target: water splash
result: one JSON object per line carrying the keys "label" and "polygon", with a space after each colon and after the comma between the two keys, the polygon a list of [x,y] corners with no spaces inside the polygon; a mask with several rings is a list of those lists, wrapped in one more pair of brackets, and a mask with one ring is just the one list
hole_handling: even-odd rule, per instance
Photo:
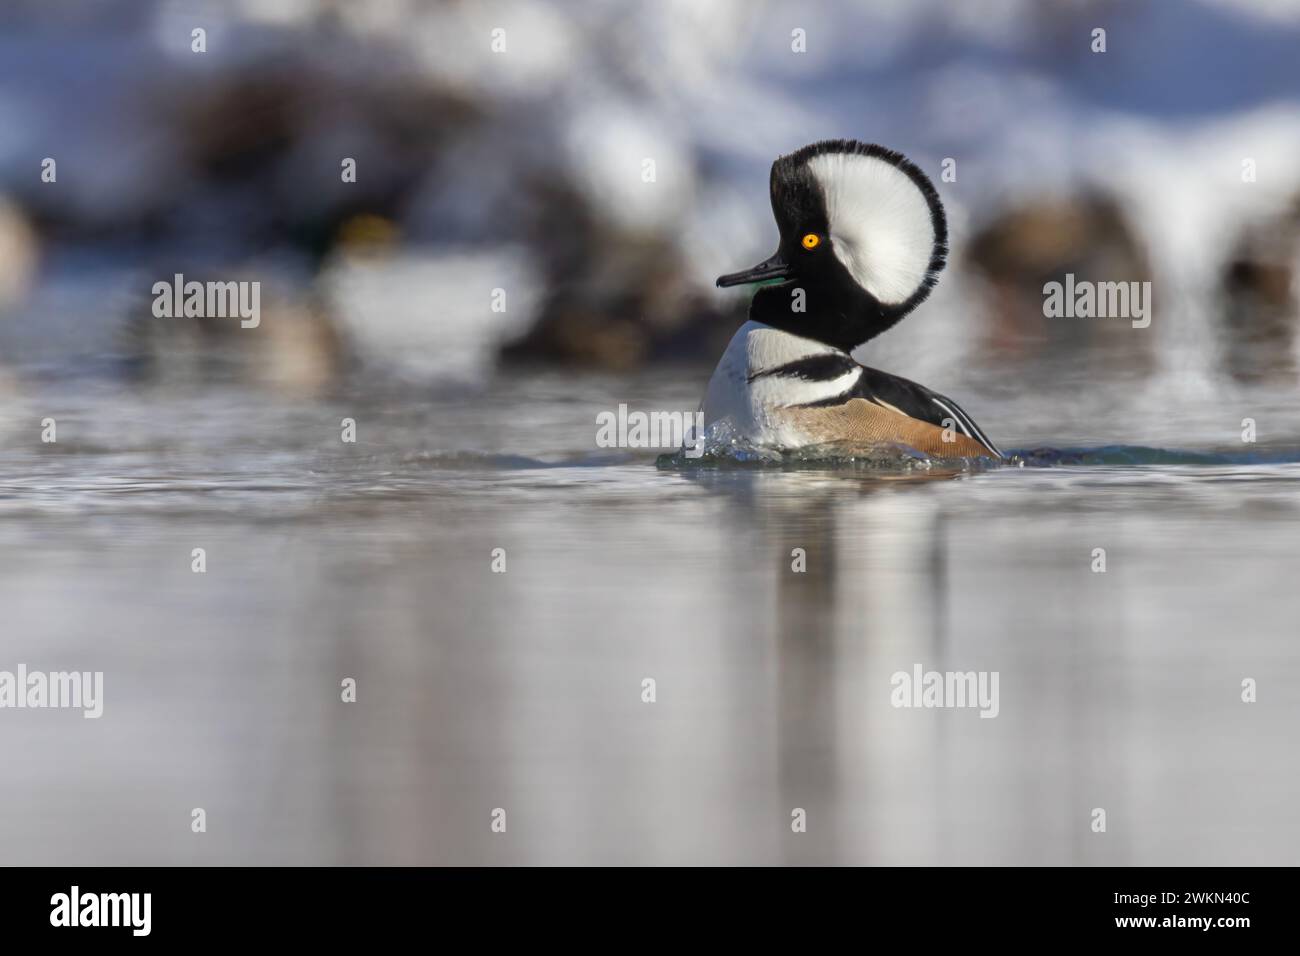
{"label": "water splash", "polygon": [[679,449],[676,453],[660,455],[655,464],[659,469],[690,471],[696,470],[745,468],[808,469],[845,469],[890,473],[918,473],[980,470],[998,464],[993,458],[942,458],[929,456],[898,443],[864,444],[849,442],[834,442],[791,449],[781,449],[758,444],[737,432],[728,422],[720,421],[710,426],[701,449]]}
{"label": "water splash", "polygon": [[662,470],[683,470],[751,468],[865,470],[887,472],[915,472],[944,471],[977,472],[1006,467],[1039,468],[1094,466],[1204,466],[1300,464],[1300,448],[1275,448],[1247,451],[1176,449],[1131,445],[1084,447],[1014,449],[1003,459],[929,456],[905,445],[892,443],[863,445],[847,442],[835,442],[793,449],[781,449],[756,444],[738,433],[726,423],[714,423],[705,439],[702,453],[688,453],[687,448],[659,456],[655,465]]}

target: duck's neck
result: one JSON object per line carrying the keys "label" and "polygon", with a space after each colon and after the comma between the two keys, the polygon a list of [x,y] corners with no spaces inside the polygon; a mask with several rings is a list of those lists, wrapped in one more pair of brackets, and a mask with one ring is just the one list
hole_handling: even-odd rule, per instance
{"label": "duck's neck", "polygon": [[884,309],[875,299],[855,285],[844,287],[822,284],[804,287],[796,279],[778,284],[759,287],[752,301],[749,314],[751,320],[797,335],[817,340],[847,353],[895,325],[907,313],[892,313]]}

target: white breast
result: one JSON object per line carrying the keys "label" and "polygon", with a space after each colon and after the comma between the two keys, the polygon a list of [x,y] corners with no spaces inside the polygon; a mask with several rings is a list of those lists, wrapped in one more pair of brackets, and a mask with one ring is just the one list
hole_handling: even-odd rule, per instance
{"label": "white breast", "polygon": [[806,444],[805,436],[793,432],[779,413],[782,408],[821,401],[842,395],[855,384],[861,373],[857,368],[831,379],[811,380],[789,376],[770,375],[751,380],[756,374],[814,356],[844,354],[826,344],[778,330],[750,320],[735,333],[709,382],[703,405],[705,428],[727,419],[736,433],[758,444],[791,447]]}

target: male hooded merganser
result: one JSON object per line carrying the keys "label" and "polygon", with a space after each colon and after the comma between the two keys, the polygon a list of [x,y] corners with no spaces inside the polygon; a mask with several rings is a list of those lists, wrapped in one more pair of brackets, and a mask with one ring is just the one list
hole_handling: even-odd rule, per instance
{"label": "male hooded merganser", "polygon": [[727,418],[742,436],[761,444],[789,448],[837,442],[861,444],[897,443],[936,457],[1002,457],[1000,452],[955,402],[916,383],[857,363],[849,352],[897,323],[929,295],[947,258],[947,228],[941,200],[927,176],[901,154],[873,144],[840,139],[812,144],[773,162],[770,179],[771,203],[780,233],[778,252],[753,268],[718,278],[719,287],[761,282],[750,305],[749,319],[733,337],[709,382],[703,407],[705,426]]}

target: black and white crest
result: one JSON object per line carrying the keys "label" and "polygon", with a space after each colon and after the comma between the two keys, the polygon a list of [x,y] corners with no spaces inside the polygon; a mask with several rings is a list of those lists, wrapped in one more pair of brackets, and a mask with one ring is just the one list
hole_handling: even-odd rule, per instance
{"label": "black and white crest", "polygon": [[[931,181],[918,167],[901,154],[878,145],[849,140],[830,140],[809,145],[774,162],[771,174],[772,205],[784,239],[804,229],[823,229],[833,254],[855,283],[876,301],[884,314],[905,315],[928,296],[945,264],[947,253],[947,228],[942,203]],[[798,258],[798,249],[790,249],[786,254],[792,261]]]}

